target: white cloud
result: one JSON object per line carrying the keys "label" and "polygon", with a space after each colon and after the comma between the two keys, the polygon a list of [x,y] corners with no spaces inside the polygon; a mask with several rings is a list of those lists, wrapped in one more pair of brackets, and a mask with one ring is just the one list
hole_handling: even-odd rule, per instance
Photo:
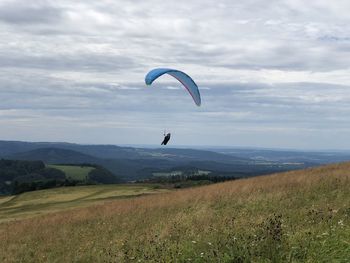
{"label": "white cloud", "polygon": [[[253,146],[303,147],[321,148],[350,147],[344,141],[345,133],[350,127],[348,123],[350,93],[350,35],[348,31],[350,2],[342,0],[332,2],[324,0],[303,1],[299,0],[267,1],[258,0],[238,1],[222,0],[134,1],[67,1],[35,0],[30,2],[2,0],[0,6],[0,105],[1,138],[44,140],[62,140],[82,142],[127,143],[136,141],[143,144],[154,143],[157,137],[152,134],[166,126],[174,129],[178,144],[225,144]],[[175,67],[188,72],[202,88],[202,107],[197,109],[182,86],[170,77],[163,78],[150,87],[144,85],[144,76],[152,67]],[[236,136],[228,142],[221,134],[228,131]]]}

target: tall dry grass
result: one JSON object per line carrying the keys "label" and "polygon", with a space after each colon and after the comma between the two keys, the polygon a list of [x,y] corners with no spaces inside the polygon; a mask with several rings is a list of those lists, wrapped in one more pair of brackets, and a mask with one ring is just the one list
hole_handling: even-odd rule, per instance
{"label": "tall dry grass", "polygon": [[103,204],[64,212],[55,213],[35,218],[0,224],[0,262],[187,262],[259,262],[311,262],[332,261],[347,262],[350,258],[350,162],[303,170],[245,179],[144,197],[107,202]]}

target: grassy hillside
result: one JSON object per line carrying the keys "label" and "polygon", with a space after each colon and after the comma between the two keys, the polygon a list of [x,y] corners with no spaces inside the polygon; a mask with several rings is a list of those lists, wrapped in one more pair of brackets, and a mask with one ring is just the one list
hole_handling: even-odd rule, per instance
{"label": "grassy hillside", "polygon": [[95,169],[94,167],[84,166],[80,166],[62,165],[47,165],[48,167],[58,169],[62,171],[66,174],[67,179],[82,181],[86,180],[88,175],[91,170]]}
{"label": "grassy hillside", "polygon": [[161,194],[129,199],[117,200],[103,204],[45,215],[38,217],[0,224],[0,262],[7,262],[349,262],[350,255],[350,163],[345,163],[306,170],[239,180],[213,185]]}
{"label": "grassy hillside", "polygon": [[8,196],[0,197],[0,222],[9,221],[15,219],[22,219],[26,217],[31,217],[50,212],[65,210],[71,208],[84,207],[118,198],[128,197],[161,192],[167,191],[165,190],[156,188],[151,185],[134,184],[136,185],[97,185],[85,186],[65,187],[28,192],[15,196]]}

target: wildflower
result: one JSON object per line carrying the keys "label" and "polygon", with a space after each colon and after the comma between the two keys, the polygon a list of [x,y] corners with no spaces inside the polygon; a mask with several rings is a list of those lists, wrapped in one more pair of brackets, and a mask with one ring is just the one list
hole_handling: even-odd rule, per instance
{"label": "wildflower", "polygon": [[198,243],[197,242],[193,240],[192,243],[194,244]]}
{"label": "wildflower", "polygon": [[211,242],[207,242],[209,243],[207,244],[211,246],[213,244]]}
{"label": "wildflower", "polygon": [[200,255],[202,258],[204,256],[204,252],[201,252]]}
{"label": "wildflower", "polygon": [[338,225],[343,226],[344,226],[343,220],[339,220],[338,223]]}

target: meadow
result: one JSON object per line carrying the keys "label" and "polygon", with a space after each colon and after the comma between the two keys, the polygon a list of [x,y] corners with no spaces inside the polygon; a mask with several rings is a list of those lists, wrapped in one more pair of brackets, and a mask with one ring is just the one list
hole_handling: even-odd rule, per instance
{"label": "meadow", "polygon": [[47,167],[52,168],[54,168],[60,170],[66,174],[67,179],[80,181],[84,181],[87,179],[88,175],[91,170],[95,169],[96,168],[87,166],[59,165],[47,165]]}
{"label": "meadow", "polygon": [[110,201],[110,200],[163,192],[167,190],[157,188],[153,185],[146,185],[138,184],[128,185],[125,184],[121,185],[94,185],[86,186],[64,187],[28,192],[13,196],[5,196],[0,198],[0,222],[22,219],[52,212],[70,209],[80,207],[84,207],[103,202]]}
{"label": "meadow", "polygon": [[46,214],[30,218],[0,223],[0,262],[7,262],[350,262],[350,162],[311,169],[238,180],[206,186],[126,199],[120,199],[80,208]]}

